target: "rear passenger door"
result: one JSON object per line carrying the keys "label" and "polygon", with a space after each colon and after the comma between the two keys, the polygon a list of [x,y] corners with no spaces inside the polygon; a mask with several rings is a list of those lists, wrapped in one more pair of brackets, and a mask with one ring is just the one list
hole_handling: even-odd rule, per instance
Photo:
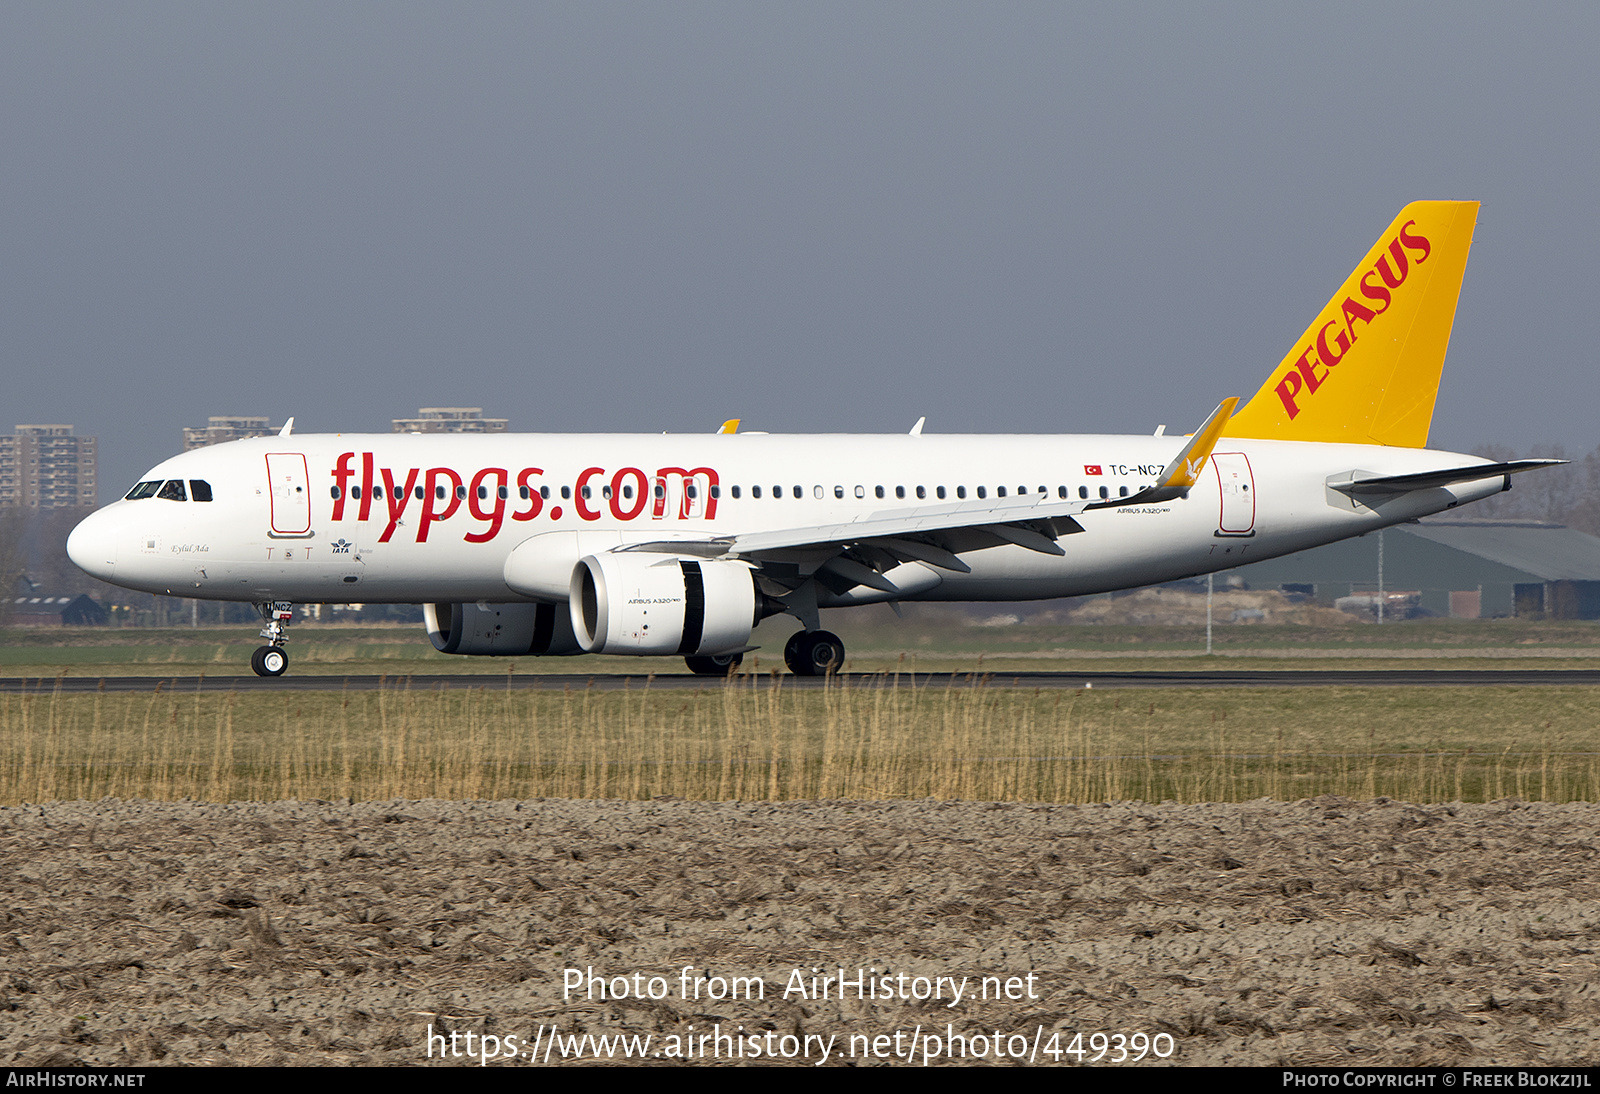
{"label": "rear passenger door", "polygon": [[1213,453],[1211,463],[1218,477],[1221,499],[1217,536],[1253,536],[1256,507],[1253,477],[1248,458],[1242,453]]}

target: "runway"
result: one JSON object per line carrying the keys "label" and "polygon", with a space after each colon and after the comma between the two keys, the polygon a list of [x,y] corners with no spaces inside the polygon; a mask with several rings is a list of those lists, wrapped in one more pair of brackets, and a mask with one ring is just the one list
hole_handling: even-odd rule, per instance
{"label": "runway", "polygon": [[[1462,687],[1600,686],[1600,670],[1497,669],[1493,670],[1232,670],[1109,672],[1036,671],[969,673],[846,673],[831,678],[741,674],[733,678],[734,686],[818,689],[827,686],[870,688],[891,686],[927,688],[970,687],[1055,689],[1150,688]],[[683,673],[668,675],[549,674],[499,675],[428,674],[396,675],[292,675],[273,679],[249,675],[0,677],[0,693],[150,693],[158,690],[191,692],[327,692],[376,690],[525,689],[566,690],[712,689],[728,686],[725,680]]]}

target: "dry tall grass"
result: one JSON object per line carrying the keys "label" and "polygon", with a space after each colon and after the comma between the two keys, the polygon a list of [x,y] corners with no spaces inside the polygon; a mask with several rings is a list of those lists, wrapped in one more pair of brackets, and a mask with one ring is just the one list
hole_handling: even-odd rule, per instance
{"label": "dry tall grass", "polygon": [[1511,796],[1552,801],[1600,800],[1599,694],[1588,688],[1462,689],[1423,688],[1064,691],[986,687],[979,681],[926,687],[892,675],[817,689],[788,688],[783,679],[744,678],[699,690],[517,690],[489,685],[418,691],[401,679],[373,692],[298,692],[0,695],[0,804],[109,797],[165,800],[603,798],[678,797],[699,800],[938,799],[1071,802],[1291,800],[1326,793],[1419,801],[1482,801]]}

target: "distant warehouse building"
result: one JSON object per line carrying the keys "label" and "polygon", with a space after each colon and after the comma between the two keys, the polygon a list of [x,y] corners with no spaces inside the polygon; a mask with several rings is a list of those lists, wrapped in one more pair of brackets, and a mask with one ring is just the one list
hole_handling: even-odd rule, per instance
{"label": "distant warehouse building", "polygon": [[[1517,520],[1439,518],[1388,528],[1383,535],[1383,583],[1385,590],[1418,591],[1422,608],[1433,615],[1466,618],[1513,616],[1566,619],[1600,619],[1600,539],[1555,523]],[[1373,593],[1378,587],[1379,535],[1372,534],[1232,570],[1253,589],[1274,588],[1310,594],[1322,602]]]}
{"label": "distant warehouse building", "polygon": [[58,625],[79,626],[102,626],[108,623],[108,614],[104,607],[87,595],[40,595],[34,589],[12,598],[8,622],[20,626]]}

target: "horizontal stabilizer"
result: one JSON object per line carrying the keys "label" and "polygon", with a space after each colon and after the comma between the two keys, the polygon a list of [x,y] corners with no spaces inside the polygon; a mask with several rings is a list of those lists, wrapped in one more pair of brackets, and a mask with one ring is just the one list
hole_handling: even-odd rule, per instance
{"label": "horizontal stabilizer", "polygon": [[1498,476],[1506,476],[1525,471],[1564,464],[1570,461],[1555,459],[1530,459],[1502,463],[1482,464],[1406,475],[1362,478],[1344,482],[1329,482],[1329,487],[1350,494],[1396,494],[1441,487],[1461,482],[1477,481]]}

